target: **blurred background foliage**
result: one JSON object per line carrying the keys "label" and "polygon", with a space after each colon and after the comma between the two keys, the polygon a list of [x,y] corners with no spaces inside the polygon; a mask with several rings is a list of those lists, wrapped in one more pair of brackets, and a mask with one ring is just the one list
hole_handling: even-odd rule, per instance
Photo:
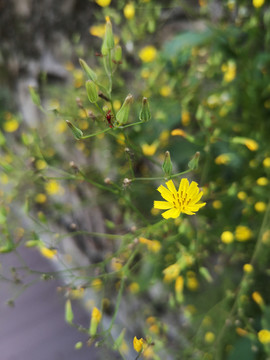
{"label": "blurred background foliage", "polygon": [[[23,19],[19,23],[25,31],[18,35],[19,26],[12,25],[13,42],[7,42],[7,31],[10,27],[10,19],[6,14],[7,29],[2,26],[1,77],[6,86],[1,88],[0,100],[1,188],[1,252],[17,251],[17,247],[26,245],[39,249],[44,256],[69,267],[80,264],[82,255],[89,257],[90,264],[66,280],[66,288],[72,288],[69,294],[84,289],[78,297],[100,307],[109,319],[114,312],[118,319],[112,341],[103,328],[104,342],[126,358],[135,358],[130,338],[142,337],[147,344],[140,356],[151,359],[226,359],[233,360],[266,359],[270,356],[269,279],[269,252],[270,240],[269,217],[269,173],[270,169],[269,124],[270,101],[269,72],[270,10],[268,2],[262,0],[194,1],[111,1],[70,1],[70,9],[76,11],[70,27],[63,20],[55,21],[62,10],[61,6],[51,9],[48,23],[44,15],[42,39],[48,38],[53,45],[56,32],[62,41],[54,56],[58,58],[56,66],[48,67],[48,62],[42,67],[28,66],[30,58],[39,64],[45,53],[39,45],[38,32],[34,33],[35,42],[21,42],[24,34],[30,36]],[[100,52],[106,16],[110,17],[113,27],[115,44],[122,46],[122,59],[113,75],[112,102],[100,98],[99,105],[105,113],[113,109],[117,112],[130,92],[134,98],[128,123],[137,122],[143,96],[149,99],[152,120],[122,131],[113,131],[84,140],[75,140],[65,121],[69,120],[86,135],[109,127],[107,121],[88,100],[85,88],[87,78],[79,65],[79,58],[83,58],[96,73],[102,87],[107,88],[108,82]],[[156,189],[162,181],[134,181],[130,184],[126,179],[161,177],[165,151],[170,151],[174,173],[187,170],[189,162],[196,152],[200,152],[199,168],[188,175],[190,180],[196,180],[203,189],[206,206],[194,218],[185,215],[175,220],[161,221],[160,212],[153,208],[153,201],[158,199]],[[31,119],[21,99],[19,78],[29,79],[36,90],[37,119],[26,121],[25,116]],[[64,243],[71,235],[80,252],[77,258]],[[14,14],[11,7],[2,2],[4,12]],[[127,336],[115,339],[127,327]],[[49,23],[54,31],[43,34]],[[112,234],[104,238],[96,233]],[[41,12],[36,4],[32,11]],[[18,46],[18,56],[13,56]],[[34,30],[38,22],[33,21]]]}

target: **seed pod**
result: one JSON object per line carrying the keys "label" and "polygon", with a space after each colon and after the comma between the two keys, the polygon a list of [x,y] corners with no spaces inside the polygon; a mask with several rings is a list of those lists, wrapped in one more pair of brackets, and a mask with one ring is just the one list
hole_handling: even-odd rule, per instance
{"label": "seed pod", "polygon": [[96,84],[93,81],[90,80],[86,81],[86,85],[85,83],[88,98],[91,103],[96,103],[98,99],[98,93]]}
{"label": "seed pod", "polygon": [[140,121],[141,121],[145,122],[150,120],[151,118],[151,114],[150,112],[148,99],[145,96],[142,100],[142,105],[139,116]]}

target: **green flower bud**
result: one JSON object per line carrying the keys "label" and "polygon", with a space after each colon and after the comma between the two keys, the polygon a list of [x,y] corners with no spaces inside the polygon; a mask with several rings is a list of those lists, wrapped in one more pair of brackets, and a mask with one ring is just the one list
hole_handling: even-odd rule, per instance
{"label": "green flower bud", "polygon": [[129,117],[130,105],[133,101],[133,97],[130,93],[126,98],[122,106],[116,115],[117,125],[120,126],[121,126],[127,123]]}
{"label": "green flower bud", "polygon": [[115,53],[114,57],[116,62],[118,63],[121,62],[122,58],[122,49],[120,45],[117,45],[115,48]]}
{"label": "green flower bud", "polygon": [[198,165],[200,156],[200,152],[196,152],[195,154],[189,162],[188,165],[189,169],[194,170],[198,168]]}
{"label": "green flower bud", "polygon": [[172,171],[172,164],[170,156],[170,152],[168,151],[165,152],[165,157],[164,162],[162,166],[163,172],[164,170],[165,175],[169,177],[171,175]]}
{"label": "green flower bud", "polygon": [[112,25],[109,17],[107,15],[106,19],[106,23],[105,34],[101,50],[102,55],[106,56],[110,50],[114,48],[114,38],[112,29]]}
{"label": "green flower bud", "polygon": [[72,132],[74,136],[77,140],[80,140],[82,138],[83,134],[83,132],[78,128],[73,125],[70,121],[66,120],[67,125],[68,125]]}
{"label": "green flower bud", "polygon": [[67,323],[72,324],[73,318],[74,317],[71,304],[71,301],[69,299],[66,301],[65,308],[65,319]]}
{"label": "green flower bud", "polygon": [[40,97],[39,95],[33,87],[29,85],[28,87],[29,89],[30,95],[32,100],[35,105],[40,106],[41,104]]}
{"label": "green flower bud", "polygon": [[96,103],[98,99],[98,93],[96,84],[93,81],[90,80],[86,81],[86,85],[85,83],[88,98],[91,103]]}
{"label": "green flower bud", "polygon": [[145,122],[150,120],[151,116],[148,99],[145,96],[142,100],[142,105],[139,116],[140,121],[141,121]]}
{"label": "green flower bud", "polygon": [[79,60],[80,64],[82,68],[90,79],[91,80],[95,82],[97,80],[97,76],[95,72],[90,68],[84,60],[80,59]]}

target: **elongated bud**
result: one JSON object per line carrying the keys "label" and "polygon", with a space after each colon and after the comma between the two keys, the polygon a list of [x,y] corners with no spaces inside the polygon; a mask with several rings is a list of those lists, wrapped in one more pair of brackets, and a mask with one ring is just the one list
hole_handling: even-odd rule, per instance
{"label": "elongated bud", "polygon": [[188,165],[189,169],[194,170],[198,168],[198,165],[200,156],[200,152],[196,152],[195,154],[189,162]]}
{"label": "elongated bud", "polygon": [[28,87],[29,89],[30,95],[32,100],[35,105],[40,106],[41,104],[40,97],[39,95],[33,87],[29,85]]}
{"label": "elongated bud", "polygon": [[213,279],[209,271],[206,267],[200,267],[199,270],[200,274],[205,278],[207,282],[212,283],[213,281]]}
{"label": "elongated bud", "polygon": [[106,56],[110,50],[114,48],[114,38],[112,29],[112,25],[109,17],[107,15],[106,20],[105,35],[104,37],[102,46],[101,51],[102,55]]}
{"label": "elongated bud", "polygon": [[98,99],[98,93],[96,84],[93,81],[90,80],[86,81],[86,85],[85,83],[88,98],[91,103],[96,103]]}
{"label": "elongated bud", "polygon": [[166,176],[170,176],[172,172],[172,164],[170,156],[170,152],[168,151],[165,152],[165,157],[164,162],[162,166],[164,172]]}
{"label": "elongated bud", "polygon": [[133,97],[130,93],[125,99],[125,100],[119,111],[118,111],[116,115],[117,125],[119,126],[123,125],[127,123],[129,117],[130,105],[133,101]]}
{"label": "elongated bud", "polygon": [[115,48],[115,55],[114,57],[116,62],[121,62],[122,58],[122,49],[120,45],[117,45]]}
{"label": "elongated bud", "polygon": [[73,125],[70,121],[66,120],[67,125],[68,125],[72,132],[74,136],[77,140],[81,139],[83,135],[83,132],[78,128]]}
{"label": "elongated bud", "polygon": [[89,78],[91,80],[95,82],[97,80],[97,76],[95,72],[91,69],[83,59],[79,59],[80,64],[82,68],[85,72]]}
{"label": "elongated bud", "polygon": [[92,311],[91,322],[89,332],[90,336],[95,336],[96,334],[98,325],[101,320],[102,316],[102,315],[98,308],[94,307]]}
{"label": "elongated bud", "polygon": [[151,114],[150,112],[148,99],[145,96],[142,100],[142,105],[141,110],[139,116],[140,121],[141,121],[145,122],[150,120],[151,118]]}
{"label": "elongated bud", "polygon": [[73,318],[74,317],[71,304],[71,301],[69,299],[66,301],[65,308],[65,319],[67,323],[72,324]]}
{"label": "elongated bud", "polygon": [[121,332],[117,339],[115,341],[113,345],[113,348],[114,350],[118,350],[121,346],[123,342],[126,330],[125,327]]}
{"label": "elongated bud", "polygon": [[27,242],[26,240],[25,246],[29,248],[33,247],[37,247],[41,245],[43,243],[39,240],[28,240]]}

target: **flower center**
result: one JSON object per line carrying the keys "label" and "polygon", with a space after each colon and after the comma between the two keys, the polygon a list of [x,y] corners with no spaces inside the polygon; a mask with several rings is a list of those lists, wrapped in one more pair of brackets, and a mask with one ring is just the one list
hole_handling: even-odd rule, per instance
{"label": "flower center", "polygon": [[173,193],[172,195],[174,200],[173,199],[173,204],[176,209],[180,209],[181,211],[185,210],[187,206],[188,206],[191,199],[189,197],[188,199],[187,193],[183,193],[183,191],[181,191],[181,196],[177,191],[176,197]]}

